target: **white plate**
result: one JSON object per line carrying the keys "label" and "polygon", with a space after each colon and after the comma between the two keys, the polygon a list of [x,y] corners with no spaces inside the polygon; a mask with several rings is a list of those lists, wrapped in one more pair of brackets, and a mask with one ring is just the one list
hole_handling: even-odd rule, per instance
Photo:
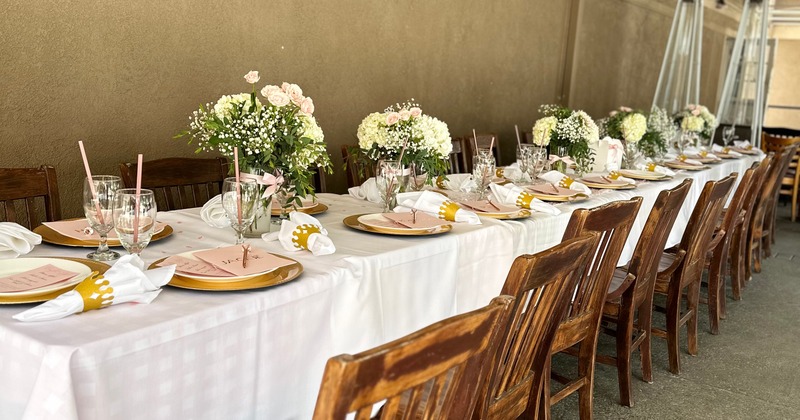
{"label": "white plate", "polygon": [[632,178],[637,179],[660,179],[665,177],[666,175],[660,172],[649,171],[637,170],[630,170],[624,169],[619,171],[621,175]]}
{"label": "white plate", "polygon": [[[380,213],[376,213],[374,214],[366,214],[358,217],[358,222],[366,226],[368,226],[374,229],[398,233],[424,233],[436,229],[436,227],[422,228],[390,227],[387,223],[392,222]],[[449,224],[443,221],[442,225]]]}
{"label": "white plate", "polygon": [[[180,275],[182,277],[200,280],[203,281],[232,282],[250,279],[270,272],[275,270],[280,267],[276,267],[271,269],[249,275],[241,276],[220,277],[214,276],[208,276],[197,274],[191,274],[178,271],[174,274]],[[201,249],[182,253],[176,255],[195,261],[202,261],[193,255],[193,253],[204,251],[208,249]]]}
{"label": "white plate", "polygon": [[78,262],[60,259],[48,258],[16,258],[18,259],[0,260],[0,277],[5,277],[32,270],[50,264],[61,269],[77,273],[73,278],[60,282],[35,289],[19,292],[10,292],[0,293],[1,297],[18,297],[43,294],[48,292],[62,289],[79,283],[91,274],[92,270],[87,266]]}

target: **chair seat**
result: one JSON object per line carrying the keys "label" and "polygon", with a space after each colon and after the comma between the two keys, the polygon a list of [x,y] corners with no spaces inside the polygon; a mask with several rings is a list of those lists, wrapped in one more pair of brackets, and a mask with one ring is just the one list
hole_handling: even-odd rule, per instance
{"label": "chair seat", "polygon": [[659,262],[657,279],[656,280],[655,291],[659,293],[666,293],[672,275],[677,268],[678,264],[676,264],[677,257],[674,253],[663,252]]}

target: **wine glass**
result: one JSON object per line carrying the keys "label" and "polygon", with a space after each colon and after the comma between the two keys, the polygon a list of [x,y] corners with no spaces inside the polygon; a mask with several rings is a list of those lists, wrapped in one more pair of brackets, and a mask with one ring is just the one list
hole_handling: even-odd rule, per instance
{"label": "wine glass", "polygon": [[729,148],[729,144],[735,137],[735,127],[736,126],[732,125],[723,129],[723,136],[722,136],[725,147],[725,148]]}
{"label": "wine glass", "polygon": [[520,171],[524,174],[529,173],[529,167],[531,163],[530,148],[523,144],[517,146],[516,154],[517,152],[517,161]]}
{"label": "wine glass", "polygon": [[157,209],[153,190],[141,189],[137,196],[135,188],[119,189],[114,197],[113,215],[115,230],[123,247],[131,254],[140,255],[149,243],[155,230]]}
{"label": "wine glass", "polygon": [[403,170],[402,162],[385,160],[378,163],[378,170],[376,174],[376,182],[379,193],[384,205],[383,213],[391,212],[396,195],[399,192]]}
{"label": "wine glass", "polygon": [[532,144],[526,144],[522,146],[528,149],[527,154],[529,157],[528,173],[532,183],[536,183],[539,175],[545,167],[547,160],[546,148]]}
{"label": "wine glass", "polygon": [[486,190],[495,174],[495,162],[493,156],[477,155],[473,157],[473,177],[478,188],[479,200],[486,200]]}
{"label": "wine glass", "polygon": [[259,194],[259,186],[255,180],[251,179],[241,179],[238,183],[236,177],[229,177],[224,180],[222,191],[222,204],[230,223],[237,235],[236,245],[244,243],[244,233],[254,220],[257,201]]}
{"label": "wine glass", "polygon": [[97,250],[88,254],[87,258],[97,261],[110,261],[120,257],[119,253],[109,250],[107,243],[107,235],[114,227],[114,221],[112,207],[115,193],[123,186],[120,177],[107,175],[95,175],[84,180],[83,197],[83,203],[84,213],[89,224],[93,230],[99,234],[100,238]]}

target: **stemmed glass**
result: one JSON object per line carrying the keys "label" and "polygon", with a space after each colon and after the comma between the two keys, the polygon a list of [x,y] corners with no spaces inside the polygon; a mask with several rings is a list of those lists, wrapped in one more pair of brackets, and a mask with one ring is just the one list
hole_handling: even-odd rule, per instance
{"label": "stemmed glass", "polygon": [[113,215],[115,230],[123,247],[131,254],[140,255],[149,243],[155,230],[157,209],[153,191],[146,189],[141,189],[138,197],[134,188],[119,189],[114,197]]}
{"label": "stemmed glass", "polygon": [[376,182],[379,193],[384,205],[383,213],[391,212],[397,193],[399,192],[403,170],[402,164],[398,161],[389,161],[385,160],[379,162],[376,177]]}
{"label": "stemmed glass", "polygon": [[244,233],[254,220],[257,201],[259,194],[259,186],[254,179],[241,179],[237,185],[236,177],[229,177],[224,180],[222,191],[222,204],[230,223],[237,235],[236,245],[244,243]]}
{"label": "stemmed glass", "polygon": [[486,191],[495,173],[495,164],[494,157],[490,155],[477,155],[473,157],[473,177],[478,188],[479,195],[478,200],[486,200]]}
{"label": "stemmed glass", "polygon": [[539,175],[544,168],[547,162],[546,149],[543,147],[532,144],[527,144],[522,146],[528,149],[527,154],[529,158],[528,173],[532,183],[536,183]]}
{"label": "stemmed glass", "polygon": [[531,162],[531,158],[530,153],[531,149],[525,144],[521,144],[517,146],[516,155],[517,153],[517,161],[520,171],[524,174],[528,174]]}
{"label": "stemmed glass", "polygon": [[735,127],[736,126],[732,125],[731,126],[724,128],[723,132],[723,136],[722,136],[725,147],[726,148],[728,148],[731,141],[734,140],[735,136]]}
{"label": "stemmed glass", "polygon": [[120,177],[116,176],[102,175],[96,175],[89,179],[84,179],[83,200],[84,213],[91,228],[100,235],[100,240],[97,250],[87,255],[87,258],[97,261],[108,261],[116,259],[120,257],[119,253],[109,250],[107,243],[107,238],[108,234],[114,227],[114,221],[112,208],[115,193],[120,189],[122,185]]}

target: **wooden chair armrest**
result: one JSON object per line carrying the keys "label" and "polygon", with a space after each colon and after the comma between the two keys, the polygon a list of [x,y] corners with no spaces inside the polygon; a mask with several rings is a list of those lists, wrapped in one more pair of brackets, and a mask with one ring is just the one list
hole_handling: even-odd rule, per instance
{"label": "wooden chair armrest", "polygon": [[[676,252],[670,252],[675,255],[675,259],[669,267],[661,272],[659,272],[659,277],[663,275],[671,276],[678,268],[685,258],[686,251],[681,249]],[[665,251],[669,252],[669,250]],[[669,249],[675,249],[674,248]]]}
{"label": "wooden chair armrest", "polygon": [[712,240],[710,241],[708,249],[711,250],[715,249],[719,244],[725,236],[726,231],[725,230],[720,228],[715,231]]}
{"label": "wooden chair armrest", "polygon": [[616,289],[612,291],[607,295],[606,300],[613,300],[618,298],[622,296],[627,289],[631,287],[631,285],[636,281],[636,277],[633,273],[628,273],[623,282]]}

